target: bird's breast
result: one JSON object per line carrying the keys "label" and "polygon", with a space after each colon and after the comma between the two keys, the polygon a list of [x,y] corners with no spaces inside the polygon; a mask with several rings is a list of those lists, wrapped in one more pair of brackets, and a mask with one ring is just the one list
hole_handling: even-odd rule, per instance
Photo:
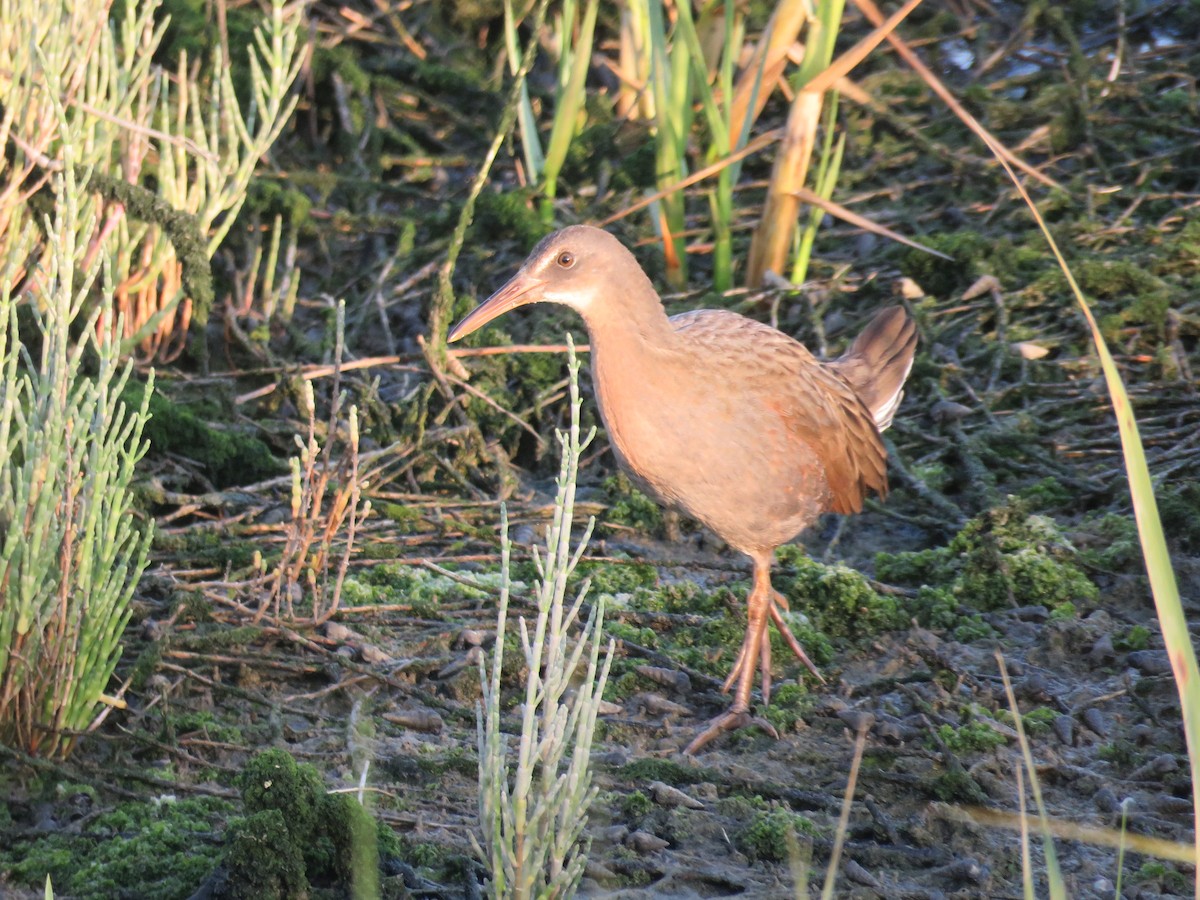
{"label": "bird's breast", "polygon": [[828,505],[829,493],[823,466],[815,450],[789,433],[775,397],[736,377],[736,369],[701,361],[660,359],[655,364],[594,350],[593,373],[599,408],[613,448],[624,467],[662,501],[679,508],[707,525],[731,545],[745,551],[777,546],[804,528]]}

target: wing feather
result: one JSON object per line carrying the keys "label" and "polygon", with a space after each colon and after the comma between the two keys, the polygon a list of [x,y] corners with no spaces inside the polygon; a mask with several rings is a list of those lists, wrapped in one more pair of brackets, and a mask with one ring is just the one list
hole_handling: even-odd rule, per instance
{"label": "wing feather", "polygon": [[[814,357],[802,344],[771,327],[732,312],[720,310],[696,310],[671,317],[676,332],[696,349],[696,357],[710,361],[713,366],[734,365],[738,371],[730,373],[742,390],[779,416],[791,438],[811,448],[822,462],[832,495],[831,510],[841,513],[859,512],[869,489],[886,495],[886,452],[871,413],[853,388],[837,371]],[[757,352],[747,354],[748,345]]]}

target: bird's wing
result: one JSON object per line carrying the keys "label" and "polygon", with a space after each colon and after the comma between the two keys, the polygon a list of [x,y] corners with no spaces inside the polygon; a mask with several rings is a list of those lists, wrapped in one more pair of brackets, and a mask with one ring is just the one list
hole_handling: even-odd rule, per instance
{"label": "bird's wing", "polygon": [[822,461],[833,498],[830,508],[839,513],[859,512],[868,489],[886,495],[886,451],[871,414],[852,387],[835,371],[814,357],[803,345],[772,327],[727,310],[699,310],[676,315],[670,319],[677,333],[698,349],[696,355],[717,368],[730,367],[730,379],[737,381],[782,419],[789,435],[813,449]]}

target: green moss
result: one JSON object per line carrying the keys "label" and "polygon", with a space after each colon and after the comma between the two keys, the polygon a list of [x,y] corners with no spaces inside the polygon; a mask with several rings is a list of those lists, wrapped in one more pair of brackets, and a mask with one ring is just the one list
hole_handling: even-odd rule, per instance
{"label": "green moss", "polygon": [[953,579],[956,573],[956,560],[947,546],[917,551],[904,551],[897,553],[880,553],[876,555],[874,562],[877,575],[884,582],[894,584],[928,587],[945,584]]}
{"label": "green moss", "polygon": [[946,802],[979,804],[987,802],[987,796],[977,783],[961,765],[955,764],[934,779],[931,788],[933,796]]}
{"label": "green moss", "polygon": [[251,180],[247,188],[247,197],[238,217],[255,217],[260,221],[270,223],[278,215],[285,230],[302,231],[312,226],[310,217],[313,203],[308,195],[291,184],[264,177],[256,177]]}
{"label": "green moss", "polygon": [[1194,552],[1200,549],[1200,517],[1194,513],[1200,508],[1200,482],[1191,479],[1185,484],[1172,487],[1163,486],[1158,493],[1159,508],[1164,529],[1172,544],[1187,552]]}
{"label": "green moss", "polygon": [[455,773],[473,778],[478,774],[478,761],[475,754],[461,747],[452,747],[445,751],[432,751],[428,754],[417,757],[416,764],[419,770],[426,775],[435,778],[440,778],[448,773]]}
{"label": "green moss", "polygon": [[862,574],[844,565],[825,565],[814,561],[798,546],[786,545],[777,551],[777,556],[785,568],[783,576],[776,579],[776,584],[792,605],[793,610],[805,612],[817,630],[832,638],[868,637],[885,630],[902,627],[905,617],[894,597],[876,593]]}
{"label": "green moss", "polygon": [[627,526],[651,533],[657,532],[662,527],[663,515],[661,507],[651,498],[635,488],[623,471],[605,479],[603,483],[604,491],[610,505],[603,524],[615,524]]}
{"label": "green moss", "polygon": [[[414,614],[435,616],[443,603],[449,599],[486,599],[498,593],[501,579],[499,572],[470,572],[470,578],[480,584],[478,588],[420,567],[393,562],[379,564],[363,569],[356,578],[347,578],[346,583],[357,582],[349,588],[351,595],[364,601],[382,604],[408,604],[412,606]],[[511,588],[518,594],[526,589],[524,582],[513,580]]]}
{"label": "green moss", "polygon": [[1150,882],[1158,883],[1163,889],[1176,896],[1184,896],[1190,894],[1193,889],[1192,877],[1181,872],[1176,868],[1157,861],[1152,861],[1143,864],[1137,871],[1131,874],[1131,880],[1136,883],[1143,884]]}
{"label": "green moss", "polygon": [[[254,437],[233,431],[218,430],[205,423],[193,412],[156,389],[151,396],[149,407],[151,417],[144,430],[144,437],[149,441],[151,454],[177,454],[202,464],[208,477],[217,488],[249,484],[280,474],[284,468],[283,463],[274,458],[266,444]],[[146,386],[130,380],[120,398],[131,408],[139,407]]]}
{"label": "green moss", "polygon": [[[309,885],[366,890],[365,896],[378,893],[378,862],[380,855],[380,830],[368,814],[349,794],[327,794],[321,777],[311,765],[297,763],[287,752],[272,748],[251,760],[239,777],[246,817],[232,825],[227,842],[230,891],[241,897],[288,897],[303,894]],[[272,848],[264,857],[264,846]]]}
{"label": "green moss", "polygon": [[280,809],[263,809],[231,822],[226,832],[227,851],[225,861],[228,874],[228,895],[236,900],[273,900],[307,895],[309,890],[303,855]]}
{"label": "green moss", "polygon": [[612,637],[618,640],[624,640],[653,649],[659,647],[658,634],[652,628],[634,626],[614,619],[605,622],[605,631]]}
{"label": "green moss", "polygon": [[1020,497],[1029,504],[1030,511],[1041,512],[1064,509],[1073,502],[1076,494],[1058,480],[1052,477],[1047,477],[1021,490]]}
{"label": "green moss", "polygon": [[628,602],[629,608],[651,612],[686,615],[718,615],[726,612],[732,606],[732,598],[729,590],[706,591],[694,582],[680,581],[653,588],[636,588]]}
{"label": "green moss", "polygon": [[[186,561],[189,566],[215,566],[237,570],[243,569],[251,564],[260,546],[251,540],[241,540],[228,531],[207,530],[200,528],[191,528],[172,534],[156,532],[153,539],[153,547],[157,554],[174,554],[177,559]],[[202,600],[206,606],[208,601]]]}
{"label": "green moss", "polygon": [[875,567],[883,581],[934,588],[935,592],[919,594],[916,606],[923,609],[930,624],[945,628],[957,624],[952,617],[959,606],[988,610],[1039,603],[1068,612],[1066,604],[1097,599],[1099,590],[1076,563],[1078,551],[1068,542],[1052,519],[1030,513],[1027,501],[1011,496],[1009,502],[972,519],[947,546],[914,553],[878,554]]}
{"label": "green moss", "polygon": [[1032,736],[1048,732],[1057,718],[1061,715],[1057,710],[1046,707],[1038,707],[1022,715],[1022,724],[1025,731]]}
{"label": "green moss", "polygon": [[629,820],[638,821],[643,819],[653,811],[654,805],[652,800],[640,791],[635,791],[624,796],[621,801],[621,811]]}
{"label": "green moss", "polygon": [[577,580],[586,577],[591,579],[591,590],[593,594],[617,594],[628,593],[640,588],[654,588],[658,581],[658,573],[653,565],[632,561],[628,563],[582,561],[577,567],[574,574]]}
{"label": "green moss", "polygon": [[815,837],[819,832],[814,823],[806,817],[783,808],[778,807],[766,812],[759,812],[745,829],[737,836],[737,844],[751,861],[779,862],[787,860],[796,839],[800,836]]}
{"label": "green moss", "polygon": [[776,686],[772,691],[770,704],[760,712],[781,734],[792,731],[801,717],[804,704],[809,698],[809,693],[803,683],[791,683]]}
{"label": "green moss", "polygon": [[980,274],[978,263],[987,254],[994,243],[991,239],[973,231],[963,229],[943,233],[924,235],[921,243],[952,258],[948,261],[921,251],[910,250],[904,254],[901,266],[903,274],[913,279],[929,295],[939,297],[947,296],[965,287]]}
{"label": "green moss", "polygon": [[1078,613],[1075,604],[1069,601],[1061,601],[1051,609],[1050,616],[1050,621],[1065,621],[1077,618]]}
{"label": "green moss", "polygon": [[978,752],[1001,746],[1006,742],[1006,738],[986,722],[976,721],[968,721],[957,727],[947,724],[940,725],[937,731],[938,738],[947,748],[957,753]]}
{"label": "green moss", "polygon": [[1114,648],[1120,651],[1138,651],[1147,649],[1152,632],[1144,626],[1137,625],[1130,628],[1125,634],[1117,636],[1114,640]]}
{"label": "green moss", "polygon": [[551,229],[543,223],[533,200],[534,192],[530,190],[505,190],[501,191],[486,191],[480,194],[475,209],[475,216],[468,239],[473,237],[477,240],[483,236],[501,234],[516,241],[521,253],[528,253]]}
{"label": "green moss", "polygon": [[686,767],[670,760],[646,758],[615,768],[614,774],[626,783],[647,783],[651,781],[661,781],[666,784],[674,786],[691,785],[710,779],[713,774],[699,767]]}
{"label": "green moss", "polygon": [[10,882],[40,891],[47,875],[51,876],[59,895],[86,899],[122,896],[190,897],[219,860],[221,849],[206,839],[233,808],[227,801],[212,797],[178,800],[167,796],[146,802],[124,802],[88,821],[81,834],[49,833],[36,839],[18,838],[0,850],[0,871],[6,872]]}
{"label": "green moss", "polygon": [[714,806],[714,810],[717,815],[742,822],[749,821],[771,808],[769,802],[759,795],[733,794],[719,798]]}
{"label": "green moss", "polygon": [[1136,765],[1142,757],[1141,751],[1130,740],[1118,739],[1109,744],[1101,745],[1098,750],[1098,754],[1101,759],[1115,764],[1121,767],[1130,768]]}
{"label": "green moss", "polygon": [[164,715],[165,721],[169,722],[169,727],[174,734],[183,734],[198,733],[210,740],[238,743],[245,737],[237,728],[226,724],[209,710],[186,710],[178,712],[169,712]]}

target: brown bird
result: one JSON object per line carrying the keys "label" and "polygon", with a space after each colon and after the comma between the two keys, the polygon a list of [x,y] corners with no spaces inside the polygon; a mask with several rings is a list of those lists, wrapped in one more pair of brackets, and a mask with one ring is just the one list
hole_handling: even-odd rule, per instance
{"label": "brown bird", "polygon": [[890,424],[912,363],[917,337],[914,323],[899,306],[880,311],[840,358],[822,363],[796,340],[767,325],[726,310],[699,310],[668,317],[657,293],[631,253],[611,234],[588,226],[570,226],[539,242],[515,276],[449,331],[453,342],[516,307],[538,302],[557,302],[580,312],[589,331],[593,380],[601,415],[618,461],[661,501],[697,519],[753,561],[753,586],[747,600],[748,620],[742,648],[723,690],[737,684],[732,705],[693,740],[685,752],[693,753],[717,735],[754,723],[775,736],[770,724],[749,714],[755,669],[761,669],[763,702],[770,702],[770,641],[764,637],[768,618],[773,620],[795,654],[820,677],[781,615],[787,601],[770,584],[773,552],[828,510],[846,514],[860,511],[868,490],[886,495],[886,452],[879,433]]}

